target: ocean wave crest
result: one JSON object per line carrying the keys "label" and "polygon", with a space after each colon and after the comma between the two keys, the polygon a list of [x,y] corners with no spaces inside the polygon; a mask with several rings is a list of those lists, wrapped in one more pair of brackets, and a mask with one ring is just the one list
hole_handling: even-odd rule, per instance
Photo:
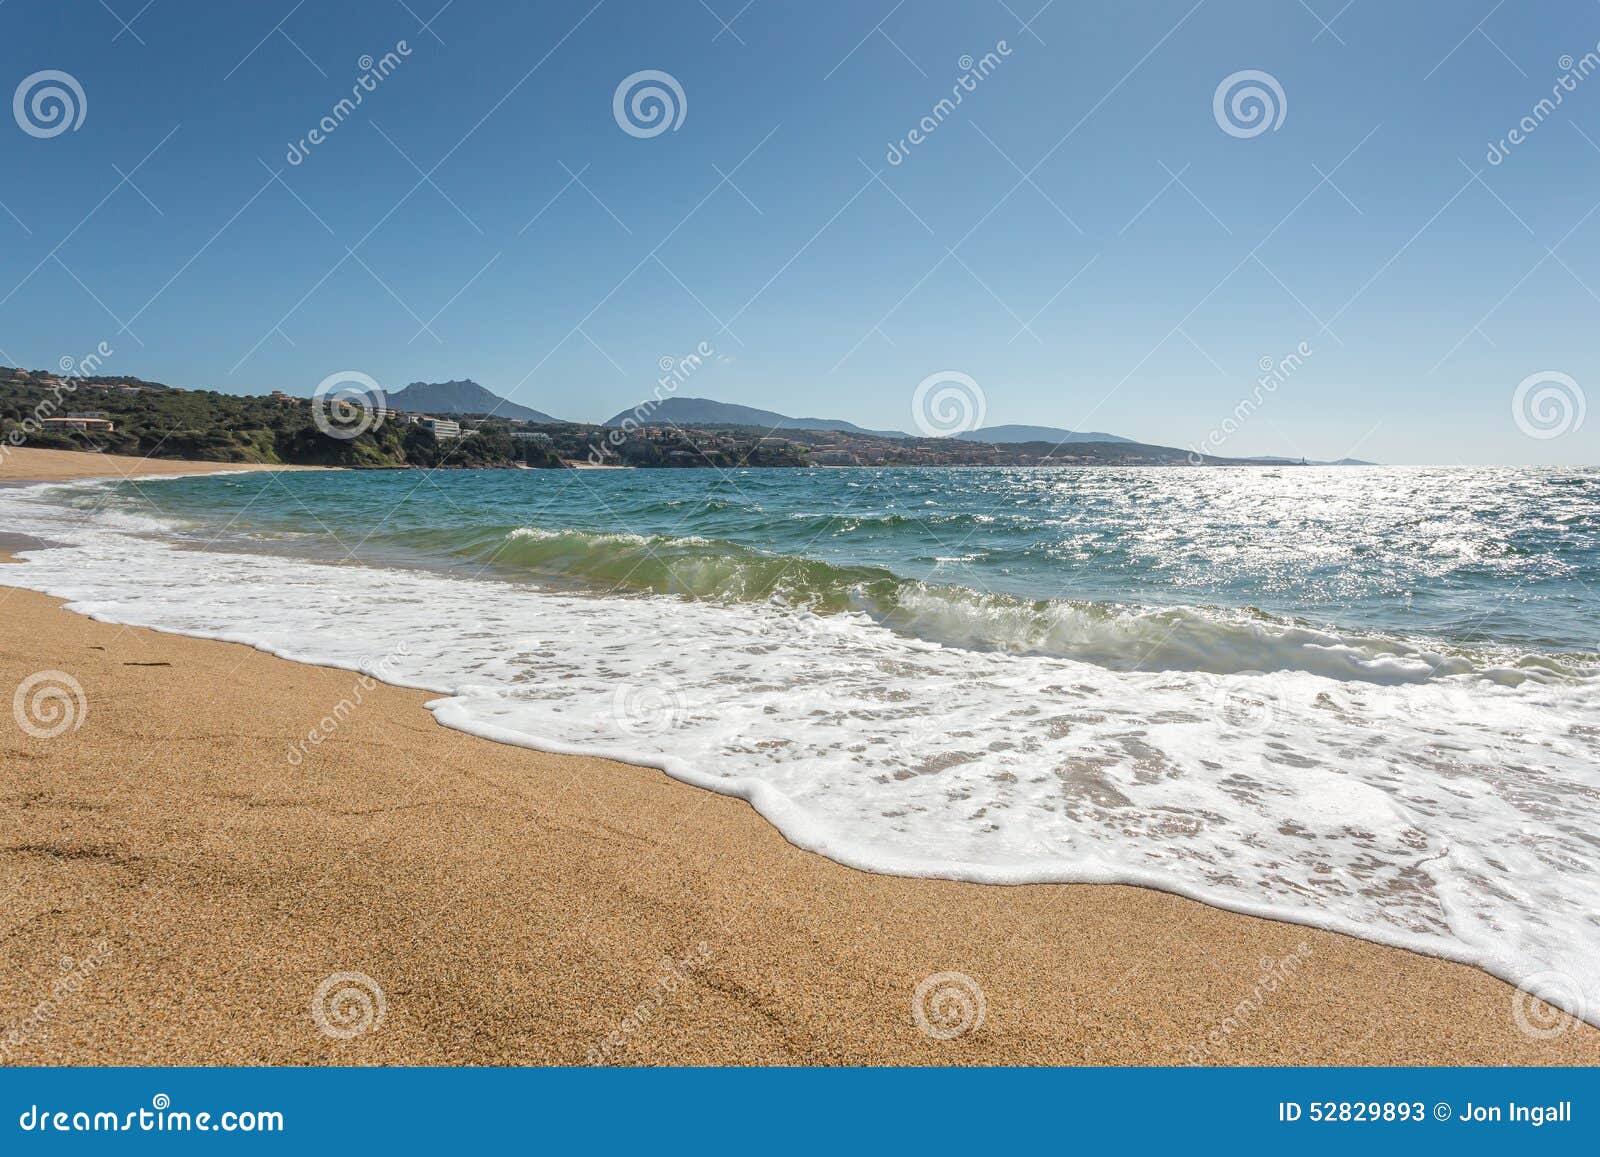
{"label": "ocean wave crest", "polygon": [[1041,600],[898,576],[885,568],[841,565],[813,558],[770,553],[702,536],[648,535],[520,526],[431,531],[403,536],[407,544],[508,572],[579,584],[609,593],[652,594],[728,603],[774,602],[816,614],[859,614],[898,633],[949,647],[1076,659],[1119,671],[1195,671],[1221,675],[1248,672],[1299,671],[1337,679],[1396,684],[1470,675],[1505,684],[1583,679],[1600,676],[1600,655],[1516,654],[1503,649],[1453,647],[1441,642],[1321,628],[1255,610],[1182,605],[1154,607],[1076,600]]}

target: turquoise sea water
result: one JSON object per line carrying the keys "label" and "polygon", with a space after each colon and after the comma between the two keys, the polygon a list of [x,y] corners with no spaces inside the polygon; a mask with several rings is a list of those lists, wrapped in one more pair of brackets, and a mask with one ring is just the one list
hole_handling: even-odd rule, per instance
{"label": "turquoise sea water", "polygon": [[[777,600],[827,611],[861,610],[903,629],[975,645],[1050,650],[1048,604],[1212,608],[1271,616],[1336,630],[1427,639],[1449,646],[1587,654],[1600,650],[1600,470],[1266,468],[1234,470],[827,470],[307,473],[191,479],[120,489],[110,506],[185,523],[185,540],[213,546],[248,546],[316,557],[447,566],[463,574],[550,582],[613,593],[649,592],[721,600]],[[1125,666],[1158,665],[1162,660],[1129,651]]]}
{"label": "turquoise sea water", "polygon": [[[262,474],[0,490],[0,525],[57,543],[0,572],[0,581],[47,591],[100,618],[252,644],[293,659],[356,668],[439,694],[429,705],[439,722],[498,741],[617,757],[747,801],[796,844],[863,869],[987,882],[1100,881],[1160,887],[1235,910],[1293,920],[1478,964],[1522,987],[1511,1014],[1537,1024],[1541,998],[1584,1018],[1600,1013],[1600,469],[1281,468],[1217,469],[410,472]],[[285,735],[285,777],[320,754]],[[331,703],[305,703],[307,729],[336,724]]]}

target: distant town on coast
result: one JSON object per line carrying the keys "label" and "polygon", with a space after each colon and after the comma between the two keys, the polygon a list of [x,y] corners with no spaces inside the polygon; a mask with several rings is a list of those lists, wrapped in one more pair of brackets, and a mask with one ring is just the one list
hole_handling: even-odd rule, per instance
{"label": "distant town on coast", "polygon": [[1300,458],[1232,458],[1149,444],[1111,434],[1035,426],[988,426],[942,438],[864,429],[841,419],[799,418],[707,399],[672,396],[652,399],[599,423],[569,422],[509,401],[470,380],[411,384],[393,393],[315,398],[275,390],[265,395],[240,395],[178,387],[130,376],[78,375],[0,367],[0,444],[227,463],[318,465],[369,468],[765,467],[1310,465]]}

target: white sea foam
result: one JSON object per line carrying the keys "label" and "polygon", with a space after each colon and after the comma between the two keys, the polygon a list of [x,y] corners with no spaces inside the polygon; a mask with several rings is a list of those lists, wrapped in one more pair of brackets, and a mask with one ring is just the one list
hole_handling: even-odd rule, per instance
{"label": "white sea foam", "polygon": [[[39,491],[0,492],[0,522],[75,548],[27,551],[28,565],[0,569],[0,581],[47,591],[95,618],[250,644],[292,659],[355,668],[409,642],[385,676],[442,695],[429,706],[441,723],[493,739],[561,752],[590,752],[659,768],[683,781],[747,799],[796,844],[866,870],[990,882],[1121,882],[1159,887],[1242,912],[1289,919],[1476,964],[1515,983],[1551,970],[1572,978],[1573,1013],[1600,1023],[1600,723],[1600,682],[1590,675],[1498,680],[1493,669],[1407,681],[1429,656],[1395,655],[1396,673],[1334,641],[1261,635],[1263,666],[1281,647],[1327,646],[1329,668],[1219,675],[1198,668],[1127,672],[1081,657],[967,649],[889,630],[861,614],[821,616],[767,604],[720,604],[659,597],[599,598],[417,571],[318,564],[260,555],[174,549],[137,527],[48,505]],[[675,708],[661,729],[615,718],[620,687],[664,692]]]}

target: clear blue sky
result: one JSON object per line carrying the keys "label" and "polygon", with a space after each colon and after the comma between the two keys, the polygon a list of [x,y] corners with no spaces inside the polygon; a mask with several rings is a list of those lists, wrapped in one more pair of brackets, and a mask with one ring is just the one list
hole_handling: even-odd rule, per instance
{"label": "clear blue sky", "polygon": [[[1181,447],[1205,438],[1251,393],[1262,358],[1281,359],[1306,342],[1313,354],[1221,447],[1221,452],[1361,456],[1391,462],[1593,463],[1600,454],[1600,413],[1560,438],[1531,439],[1512,420],[1512,392],[1531,373],[1563,372],[1600,403],[1600,74],[1584,80],[1497,166],[1485,156],[1600,38],[1600,4],[1585,0],[1496,7],[1493,0],[1072,3],[887,0],[488,3],[481,0],[266,0],[2,0],[0,97],[41,69],[71,73],[88,101],[80,128],[39,139],[0,116],[0,362],[45,368],[109,342],[108,371],[234,392],[309,391],[330,372],[359,369],[387,385],[465,377],[562,418],[598,420],[638,400],[656,379],[658,361],[709,343],[719,354],[681,393],[906,429],[916,383],[939,370],[963,371],[983,387],[989,420],[1097,429]],[[687,96],[681,126],[646,139],[624,133],[612,112],[618,82],[645,68],[671,73]],[[1223,132],[1212,109],[1219,81],[1245,68],[1271,73],[1286,95],[1283,123],[1252,138]],[[379,57],[404,39],[411,55],[297,166],[285,155],[356,83],[364,54]],[[980,57],[1005,40],[1011,53],[897,166],[885,156],[959,80],[963,55]]]}

